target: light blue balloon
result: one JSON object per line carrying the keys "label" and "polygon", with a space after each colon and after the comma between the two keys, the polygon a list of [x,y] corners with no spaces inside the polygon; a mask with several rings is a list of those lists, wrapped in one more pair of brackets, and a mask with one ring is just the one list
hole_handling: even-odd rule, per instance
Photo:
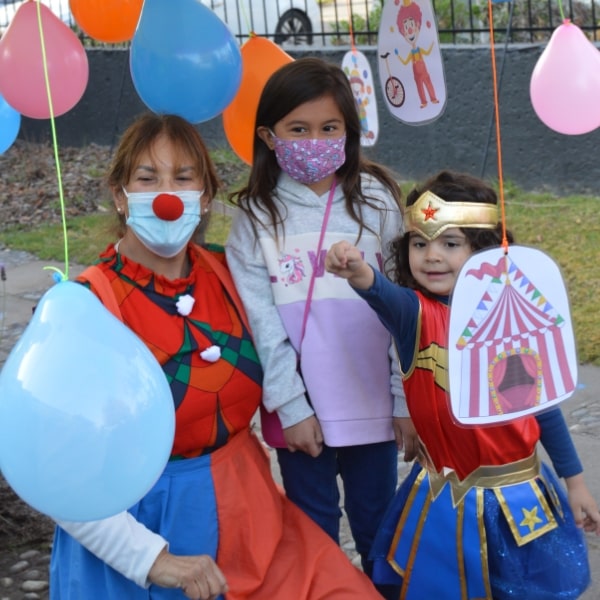
{"label": "light blue balloon", "polygon": [[4,99],[2,95],[0,95],[0,154],[3,154],[6,150],[10,148],[16,139],[20,128],[21,120],[21,114],[9,105]]}
{"label": "light blue balloon", "polygon": [[173,398],[165,375],[156,359],[136,335],[105,309],[95,295],[79,283],[64,281],[48,290],[38,305],[31,321],[6,361],[0,375],[0,470],[15,492],[32,507],[56,519],[83,521],[105,518],[127,509],[147,493],[159,477],[169,458],[174,436],[175,418]]}
{"label": "light blue balloon", "polygon": [[149,109],[158,114],[170,113],[178,115],[193,123],[210,120],[222,112],[234,98],[241,83],[242,63],[239,45],[226,25],[206,6],[199,0],[179,0],[172,2],[161,0],[145,0],[139,22],[130,48],[130,67],[133,83],[139,96]]}

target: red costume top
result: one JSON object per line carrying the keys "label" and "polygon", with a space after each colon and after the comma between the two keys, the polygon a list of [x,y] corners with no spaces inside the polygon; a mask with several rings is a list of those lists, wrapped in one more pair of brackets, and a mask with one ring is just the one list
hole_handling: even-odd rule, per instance
{"label": "red costume top", "polygon": [[[247,428],[258,406],[261,395],[262,372],[250,335],[235,305],[203,252],[224,264],[224,252],[207,251],[190,244],[188,249],[191,268],[189,277],[174,280],[165,278],[117,253],[111,244],[101,256],[98,266],[107,277],[115,294],[124,323],[140,337],[153,353],[164,370],[170,385],[176,408],[176,429],[172,457],[194,457],[223,446],[232,435]],[[177,301],[187,294],[195,299],[190,313],[184,316],[178,312]],[[221,358],[213,363],[203,359],[199,353],[215,345],[221,352]]]}
{"label": "red costume top", "polygon": [[528,417],[497,426],[467,427],[457,424],[452,417],[448,397],[448,367],[447,336],[449,312],[447,304],[427,298],[419,292],[415,292],[419,296],[420,310],[414,361],[407,371],[404,382],[409,410],[415,426],[438,472],[447,467],[455,470],[461,480],[482,465],[500,465],[517,461],[531,456],[539,439],[539,427],[535,417]]}

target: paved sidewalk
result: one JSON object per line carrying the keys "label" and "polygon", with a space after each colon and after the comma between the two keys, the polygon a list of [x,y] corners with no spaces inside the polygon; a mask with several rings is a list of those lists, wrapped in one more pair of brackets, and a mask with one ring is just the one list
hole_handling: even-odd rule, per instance
{"label": "paved sidewalk", "polygon": [[[64,264],[51,261],[40,261],[25,253],[0,249],[0,265],[4,265],[7,281],[0,281],[0,365],[4,362],[10,348],[17,340],[27,325],[32,313],[32,309],[42,296],[53,285],[52,272],[43,268],[47,266],[55,267],[64,272]],[[598,392],[600,388],[600,368],[586,365],[580,368],[578,389],[574,395],[562,404],[573,438],[584,465],[587,484],[600,504],[600,398]],[[595,581],[591,587],[581,598],[585,600],[600,600],[600,537],[588,535],[592,575]],[[342,543],[352,558],[353,554],[349,534],[346,530]],[[70,265],[68,278],[72,279],[84,269],[76,265]],[[274,476],[279,479],[279,473],[274,465]]]}

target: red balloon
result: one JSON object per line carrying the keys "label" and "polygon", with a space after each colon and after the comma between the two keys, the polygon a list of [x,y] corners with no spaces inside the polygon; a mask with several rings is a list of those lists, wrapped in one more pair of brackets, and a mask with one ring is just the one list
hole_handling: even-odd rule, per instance
{"label": "red balloon", "polygon": [[106,43],[117,43],[127,41],[132,39],[142,10],[143,0],[70,0],[70,7],[74,18],[79,27],[90,37]]}
{"label": "red balloon", "polygon": [[[29,0],[19,7],[5,33],[0,39],[0,93],[8,104],[23,115],[33,118],[43,119],[62,115],[74,107],[81,98],[86,88],[89,76],[89,67],[86,53],[80,41],[73,31],[56,16],[47,6],[35,0]],[[45,75],[44,61],[47,69],[52,109],[51,111]],[[42,28],[44,53],[42,49],[39,20]]]}
{"label": "red balloon", "polygon": [[247,164],[251,164],[253,156],[253,144],[256,112],[261,93],[269,77],[282,66],[293,61],[292,57],[286,53],[272,41],[258,36],[253,36],[241,47],[242,67],[242,80],[237,93],[233,100],[222,113],[224,130],[228,141],[235,153]]}

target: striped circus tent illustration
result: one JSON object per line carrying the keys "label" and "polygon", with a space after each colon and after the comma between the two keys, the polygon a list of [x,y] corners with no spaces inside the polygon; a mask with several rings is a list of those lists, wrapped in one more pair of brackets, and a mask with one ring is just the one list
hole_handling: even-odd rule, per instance
{"label": "striped circus tent illustration", "polygon": [[[481,422],[491,422],[513,419],[519,416],[546,409],[572,395],[576,385],[576,362],[572,329],[562,277],[541,289],[512,258],[513,246],[508,255],[497,251],[494,262],[485,262],[463,269],[465,282],[477,280],[487,283],[477,302],[452,343],[460,358],[460,391],[456,407],[452,398],[453,411],[459,420],[475,419]],[[536,253],[536,261],[518,262],[527,266],[529,273],[540,274],[546,269],[539,262],[539,254],[549,260],[547,256],[537,250],[525,248]],[[561,303],[567,312],[557,310],[550,297],[545,294],[548,289],[554,296],[565,295]],[[457,375],[450,358],[450,377]],[[453,297],[453,307],[457,300]]]}

